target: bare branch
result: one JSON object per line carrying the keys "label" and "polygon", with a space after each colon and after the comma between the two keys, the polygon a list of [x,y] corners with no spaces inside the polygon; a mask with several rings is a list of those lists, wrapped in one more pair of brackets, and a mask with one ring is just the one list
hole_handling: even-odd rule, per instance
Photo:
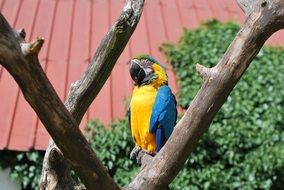
{"label": "bare branch", "polygon": [[51,135],[62,152],[68,161],[72,166],[80,177],[85,183],[86,187],[90,189],[95,187],[101,189],[119,189],[97,157],[80,131],[77,123],[60,100],[41,67],[38,60],[37,53],[42,43],[42,40],[37,40],[30,44],[23,41],[22,43],[26,43],[25,54],[23,54],[19,40],[8,24],[4,17],[0,14],[0,62],[14,78],[23,92],[25,98],[33,108],[48,131]]}
{"label": "bare branch", "polygon": [[[78,122],[70,118],[69,113],[61,113],[63,108],[60,101],[39,66],[37,55],[43,43],[43,39],[38,39],[31,43],[24,42],[25,35],[25,31],[22,29],[15,33],[13,44],[7,44],[14,46],[20,44],[21,48],[15,54],[22,59],[17,63],[28,67],[35,64],[37,72],[34,71],[35,68],[28,68],[34,72],[41,75],[37,81],[42,83],[39,88],[44,88],[44,83],[48,89],[41,91],[42,95],[37,97],[47,96],[53,102],[52,107],[61,107],[55,111],[54,119],[58,120],[56,124],[52,121],[45,121],[50,119],[46,111],[51,111],[55,109],[43,109],[39,102],[52,103],[45,99],[41,100],[36,100],[32,93],[23,91],[26,98],[29,102],[32,105],[49,132],[56,141],[58,145],[63,152],[65,157],[68,151],[70,162],[70,155],[80,157],[84,154],[94,164],[79,164],[80,159],[72,163],[75,170],[83,170],[85,165],[89,168],[85,173],[80,175],[80,171],[78,172],[80,176],[86,183],[86,187],[96,187],[106,189],[116,189],[117,187],[107,174],[104,167],[100,163],[98,159],[93,155],[86,142],[83,138],[81,133],[76,129],[68,130],[69,135],[66,137],[75,137],[73,142],[82,141],[84,145],[77,144],[82,151],[86,146],[87,151],[69,153],[68,150],[64,150],[64,143],[60,143],[58,138],[65,139],[66,136],[57,134],[56,127],[50,128],[54,125],[65,125],[62,128],[77,126],[88,107],[100,90],[110,73],[116,61],[126,45],[138,22],[142,11],[144,0],[135,1],[128,0],[120,17],[102,41],[94,57],[91,65],[84,75],[72,88],[65,105]],[[63,186],[59,184],[65,184],[65,189],[71,187],[64,180],[69,181],[68,174],[69,168],[61,154],[57,154],[57,161],[61,167],[59,168],[54,167],[53,160],[53,152],[59,152],[51,140],[50,148],[47,152],[46,158],[44,164],[44,174],[42,179],[41,188],[43,189],[52,187],[47,185],[51,180],[56,181],[54,188]],[[11,61],[14,65],[14,60],[1,60],[1,63],[15,78],[22,78],[17,80],[21,88],[30,88],[24,82],[26,77],[32,77],[23,75],[20,77],[18,71],[13,73],[16,67],[11,65]],[[3,17],[3,22],[7,28],[3,32],[8,29],[11,34],[12,31]],[[64,142],[70,146],[66,148],[72,148],[68,142]],[[10,52],[8,47],[4,52]],[[25,57],[21,57],[20,51],[21,51]],[[63,120],[70,120],[68,124]],[[91,165],[95,166],[92,172]],[[66,178],[61,175],[60,172],[64,174]],[[74,150],[77,145],[73,145]],[[9,39],[12,37],[9,33]],[[68,134],[61,129],[63,133]],[[58,181],[60,176],[61,182]],[[34,84],[37,86],[40,84]],[[61,118],[63,116],[66,118]],[[34,86],[28,83],[29,85]]]}
{"label": "bare branch", "polygon": [[159,153],[153,158],[152,162],[143,169],[128,186],[129,189],[166,189],[166,186],[172,181],[179,171],[191,152],[195,149],[197,143],[201,136],[206,132],[214,117],[223,104],[234,87],[253,59],[257,54],[267,39],[276,31],[284,27],[284,0],[268,0],[264,1],[244,0],[239,2],[243,10],[246,11],[247,17],[246,21],[234,40],[219,63],[213,68],[208,70],[198,64],[197,70],[204,76],[213,72],[214,76],[206,77],[200,89],[183,117],[177,125],[171,137]]}
{"label": "bare branch", "polygon": [[72,87],[67,100],[65,104],[72,114],[77,121],[80,121],[87,109],[90,105],[101,89],[103,85],[109,76],[118,58],[124,49],[129,39],[136,27],[138,23],[143,10],[144,0],[127,0],[122,12],[120,16],[103,39],[95,53],[90,65],[84,74],[78,82],[77,80]]}
{"label": "bare branch", "polygon": [[[138,23],[143,10],[144,0],[127,0],[123,9],[123,11],[117,20],[102,40],[94,56],[91,63],[85,73],[80,80],[76,81],[71,85],[65,106],[79,124],[87,109],[90,105],[101,89],[103,85],[109,76],[119,56],[125,47],[129,39],[136,27]],[[41,181],[41,189],[46,189],[47,179],[50,178],[56,178],[57,174],[64,170],[66,175],[57,185],[59,187],[66,185],[65,189],[69,189],[68,187],[72,179],[68,176],[70,174],[68,165],[62,164],[60,168],[52,168],[52,166],[48,164],[50,157],[49,155],[51,150],[56,148],[56,146],[51,139],[48,146],[44,160]],[[64,163],[64,158],[60,159]]]}

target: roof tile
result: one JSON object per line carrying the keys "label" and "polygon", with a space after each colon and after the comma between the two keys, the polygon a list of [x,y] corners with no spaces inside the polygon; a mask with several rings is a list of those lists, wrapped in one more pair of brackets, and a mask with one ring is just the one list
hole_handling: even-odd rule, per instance
{"label": "roof tile", "polygon": [[15,108],[17,104],[18,94],[19,92],[18,87],[10,74],[5,70],[4,70],[1,77],[0,84],[0,95],[1,99],[0,110],[0,125],[1,129],[0,138],[0,149],[6,148],[8,144],[10,137],[11,131],[14,126],[13,125],[13,120],[15,112]]}
{"label": "roof tile", "polygon": [[36,127],[37,121],[37,117],[35,113],[31,107],[27,105],[26,101],[24,98],[22,93],[21,92],[18,98],[17,106],[15,110],[15,114],[13,119],[12,126],[8,143],[8,149],[13,150],[20,150],[33,148],[34,144]]}

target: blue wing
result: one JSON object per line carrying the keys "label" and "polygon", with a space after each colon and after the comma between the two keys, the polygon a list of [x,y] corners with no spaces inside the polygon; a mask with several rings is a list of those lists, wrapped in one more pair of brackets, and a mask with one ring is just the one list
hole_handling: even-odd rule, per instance
{"label": "blue wing", "polygon": [[157,94],[152,111],[152,113],[150,121],[150,133],[154,134],[155,132],[156,134],[156,148],[157,152],[160,150],[170,136],[176,123],[177,114],[175,97],[172,93],[170,89],[167,85],[163,85],[165,86],[160,87],[157,93]]}

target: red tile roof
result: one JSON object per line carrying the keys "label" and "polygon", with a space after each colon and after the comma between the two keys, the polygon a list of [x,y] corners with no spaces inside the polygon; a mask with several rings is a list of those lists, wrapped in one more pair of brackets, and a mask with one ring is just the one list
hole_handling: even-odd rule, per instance
{"label": "red tile roof", "polygon": [[[0,0],[0,9],[2,13],[14,28],[25,28],[28,41],[40,36],[44,37],[46,41],[40,54],[40,60],[43,67],[62,100],[65,99],[71,82],[79,78],[86,68],[93,53],[103,36],[119,14],[123,6],[124,0],[88,0],[83,1],[69,0]],[[125,115],[125,101],[132,89],[132,83],[129,76],[127,62],[134,55],[141,53],[149,53],[164,63],[165,59],[159,51],[159,46],[164,42],[176,42],[184,27],[194,28],[201,22],[208,19],[215,18],[225,22],[232,19],[243,22],[244,16],[234,0],[146,0],[144,11],[139,24],[131,39],[119,59],[110,77],[97,97],[85,115],[81,124],[81,129],[89,119],[99,118],[103,123],[108,124],[112,119],[120,118]],[[49,138],[48,134],[34,112],[27,103],[12,77],[0,66],[0,141],[0,149],[20,150],[37,149],[45,149]],[[284,31],[281,31],[271,37],[269,42],[273,44],[284,44]],[[173,73],[169,69],[170,83],[175,93],[177,89]]]}

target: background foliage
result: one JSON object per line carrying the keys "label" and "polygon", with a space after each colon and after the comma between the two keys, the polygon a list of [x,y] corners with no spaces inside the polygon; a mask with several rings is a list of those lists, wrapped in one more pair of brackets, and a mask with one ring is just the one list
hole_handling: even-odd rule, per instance
{"label": "background foliage", "polygon": [[134,146],[133,140],[132,140],[129,128],[127,119],[122,120],[110,124],[111,130],[104,127],[100,122],[96,121],[90,122],[87,126],[86,134],[89,141],[92,147],[96,152],[103,163],[108,168],[110,175],[114,178],[116,182],[123,186],[127,184],[138,170],[138,168],[129,157],[131,151]]}
{"label": "background foliage", "polygon": [[[175,190],[182,189],[198,190],[209,189],[230,189],[254,190],[283,189],[284,184],[284,91],[281,84],[284,79],[284,50],[280,48],[264,47],[260,52],[231,94],[217,115],[209,130],[200,141],[196,149],[187,161],[183,169],[172,183],[170,188]],[[187,108],[200,86],[201,80],[195,70],[195,64],[200,63],[206,66],[211,67],[215,65],[221,57],[239,29],[235,23],[221,24],[216,21],[212,21],[193,31],[186,30],[177,45],[170,44],[164,45],[162,49],[167,55],[180,79],[179,82],[180,90],[178,99],[181,106]],[[97,121],[90,122],[87,127],[87,138],[94,149],[116,181],[122,186],[128,183],[138,170],[137,166],[128,158],[133,145],[126,119],[112,123],[111,130],[105,128]],[[0,153],[0,167],[8,166],[12,168],[11,177],[20,178],[27,189],[36,187],[41,169],[43,153],[34,151],[23,153],[18,153],[4,151]]]}
{"label": "background foliage", "polygon": [[37,151],[31,150],[33,151],[26,152],[4,151],[0,151],[0,168],[4,169],[8,168],[12,170],[11,171],[10,176],[12,180],[18,180],[22,182],[22,188],[25,189],[38,189],[38,184],[40,177],[44,152],[42,151]]}
{"label": "background foliage", "polygon": [[[272,189],[282,189],[284,186],[284,130],[284,92],[283,88],[284,74],[284,48],[263,47],[258,55],[232,92],[228,99],[215,118],[212,125],[207,133],[203,137],[199,143],[197,148],[187,161],[185,166],[176,179],[172,184],[175,189]],[[201,79],[197,74],[195,70],[196,63],[200,63],[208,67],[212,67],[217,64],[239,29],[238,25],[234,23],[221,24],[216,21],[212,21],[205,24],[196,30],[192,31],[185,29],[184,34],[177,45],[169,44],[164,45],[162,49],[167,55],[177,74],[180,78],[179,83],[180,88],[179,97],[179,102],[182,107],[187,108],[190,102],[194,97],[201,84]]]}

